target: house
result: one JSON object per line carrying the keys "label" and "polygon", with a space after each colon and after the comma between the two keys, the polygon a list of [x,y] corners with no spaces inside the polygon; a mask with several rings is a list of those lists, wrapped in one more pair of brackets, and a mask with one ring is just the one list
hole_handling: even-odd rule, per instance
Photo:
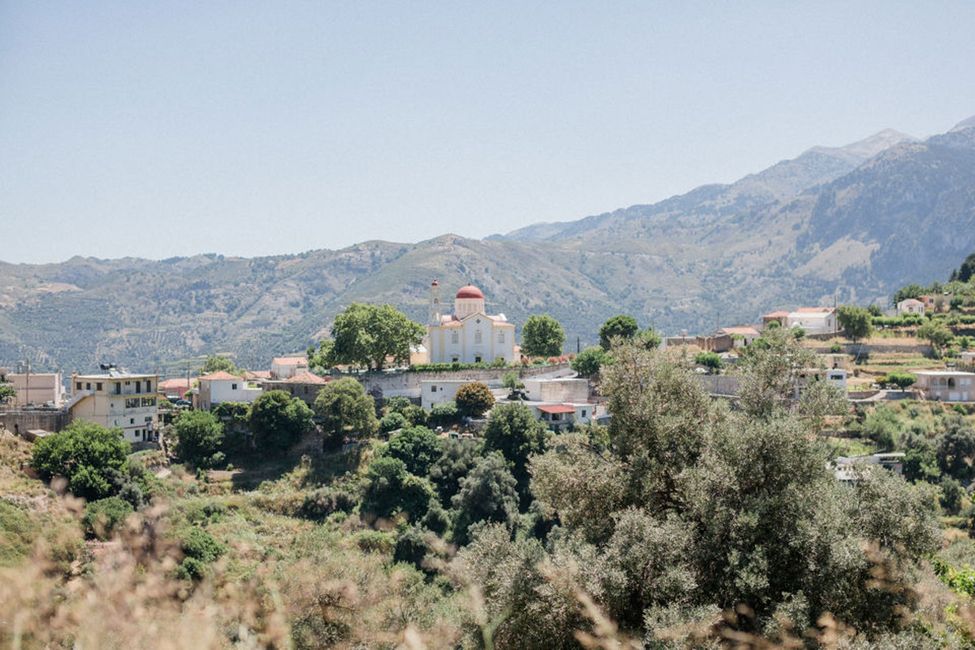
{"label": "house", "polygon": [[271,380],[272,378],[271,371],[267,371],[257,370],[259,371],[243,370],[243,377],[245,380],[257,382]]}
{"label": "house", "polygon": [[966,402],[975,400],[975,373],[955,370],[922,370],[913,372],[916,378],[915,388],[919,390],[925,399],[952,402]]}
{"label": "house", "polygon": [[564,378],[533,378],[524,380],[524,391],[529,400],[535,401],[559,403],[568,402],[586,402],[589,398],[589,381],[583,378],[568,377]]}
{"label": "house", "polygon": [[218,371],[198,378],[198,392],[196,402],[196,407],[204,410],[208,410],[221,403],[228,402],[251,403],[263,392],[256,382],[245,380],[243,377],[231,374],[225,371]]}
{"label": "house", "polygon": [[293,355],[291,356],[277,357],[272,360],[270,372],[270,378],[281,380],[290,378],[301,372],[309,369],[307,357],[299,355]]}
{"label": "house", "polygon": [[774,322],[778,323],[780,327],[785,327],[789,316],[789,311],[779,310],[762,315],[761,319],[763,327],[767,327],[770,323]]}
{"label": "house", "polygon": [[903,475],[903,460],[906,454],[899,452],[889,452],[862,456],[848,457],[837,457],[833,462],[832,466],[835,478],[839,481],[845,483],[854,483],[858,480],[860,471],[868,466],[878,466],[888,470],[898,475]]}
{"label": "house", "polygon": [[846,369],[842,368],[835,368],[823,369],[817,368],[802,370],[799,372],[800,382],[803,385],[817,381],[826,381],[830,383],[845,395],[847,388],[847,380],[848,374]]}
{"label": "house", "polygon": [[803,307],[789,313],[786,319],[786,327],[793,328],[801,328],[805,333],[813,335],[828,334],[834,334],[838,332],[836,309],[831,307]]}
{"label": "house", "polygon": [[596,416],[597,405],[585,402],[575,403],[555,403],[530,401],[522,403],[529,407],[537,419],[546,424],[555,431],[571,428],[575,425],[584,425],[590,423]]}
{"label": "house", "polygon": [[71,378],[71,397],[67,405],[71,419],[89,421],[108,428],[121,428],[125,438],[131,442],[154,441],[158,430],[158,376],[154,374],[144,374],[132,373],[109,366],[103,374],[80,375],[75,373]]}
{"label": "house", "polygon": [[[716,332],[719,336],[731,338],[731,348],[742,348],[751,345],[755,340],[761,336],[758,330],[750,326],[743,326],[739,327],[723,327]],[[727,350],[713,350],[716,352],[727,352]]]}
{"label": "house", "polygon": [[896,308],[896,313],[899,315],[924,315],[926,310],[924,302],[913,298],[908,298],[897,303]]}
{"label": "house", "polygon": [[439,282],[434,281],[431,286],[430,312],[426,338],[424,342],[431,363],[473,363],[501,361],[510,362],[514,360],[515,326],[502,314],[491,315],[486,313],[485,298],[481,290],[472,285],[461,287],[455,295],[452,313],[445,314],[441,303]]}
{"label": "house", "polygon": [[945,311],[950,305],[951,300],[953,296],[949,294],[946,293],[942,294],[931,294],[918,296],[917,300],[923,303],[926,309],[937,313]]}
{"label": "house", "polygon": [[309,405],[313,405],[321,388],[332,380],[322,377],[307,371],[303,371],[290,378],[282,380],[266,380],[261,383],[262,391],[283,390],[289,393],[294,397],[299,397]]}
{"label": "house", "polygon": [[160,381],[159,386],[159,393],[172,401],[179,399],[185,399],[185,395],[191,389],[191,380],[187,378],[173,378]]}
{"label": "house", "polygon": [[38,405],[50,405],[58,408],[63,404],[65,392],[61,373],[5,373],[6,382],[11,384],[16,393],[12,401],[13,406]]}

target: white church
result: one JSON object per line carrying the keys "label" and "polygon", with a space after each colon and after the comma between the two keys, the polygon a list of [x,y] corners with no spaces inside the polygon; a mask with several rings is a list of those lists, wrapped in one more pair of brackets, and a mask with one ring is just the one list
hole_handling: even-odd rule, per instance
{"label": "white church", "polygon": [[472,285],[461,287],[455,295],[453,313],[443,314],[439,282],[435,280],[431,286],[430,316],[426,344],[431,364],[456,362],[467,363],[492,362],[499,358],[509,363],[514,360],[515,337],[515,325],[508,322],[504,314],[490,315],[486,313],[485,298],[481,290]]}

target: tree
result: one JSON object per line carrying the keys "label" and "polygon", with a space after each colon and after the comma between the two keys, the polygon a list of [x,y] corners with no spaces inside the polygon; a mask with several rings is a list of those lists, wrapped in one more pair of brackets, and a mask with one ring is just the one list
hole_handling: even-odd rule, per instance
{"label": "tree", "polygon": [[492,453],[479,459],[469,474],[460,481],[459,492],[451,499],[454,512],[454,541],[459,544],[467,544],[471,526],[480,522],[498,522],[506,524],[510,527],[518,512],[518,495],[516,491],[516,481],[506,464],[504,457],[498,453]]}
{"label": "tree", "polygon": [[633,317],[621,314],[608,319],[599,329],[600,346],[607,351],[611,348],[614,341],[623,341],[631,339],[636,335],[639,330],[638,323]]}
{"label": "tree", "polygon": [[405,429],[390,438],[382,453],[386,455],[403,461],[408,471],[412,474],[422,477],[427,476],[430,469],[443,455],[444,443],[440,437],[428,428],[420,426]]}
{"label": "tree", "polygon": [[524,386],[517,371],[509,371],[504,374],[502,378],[502,386],[510,392],[511,392],[524,387]]}
{"label": "tree", "polygon": [[549,315],[533,315],[528,318],[522,330],[522,353],[530,357],[549,357],[561,355],[565,338],[564,331],[560,323]]}
{"label": "tree", "polygon": [[361,383],[352,378],[346,377],[328,383],[319,392],[315,401],[315,411],[319,418],[325,434],[325,446],[330,447],[340,446],[347,435],[367,437],[376,433],[379,427],[379,423],[376,417],[374,399],[366,393]]}
{"label": "tree", "polygon": [[470,382],[459,387],[455,396],[455,401],[458,411],[462,416],[473,417],[479,417],[489,410],[494,406],[495,399],[488,386],[480,382]]}
{"label": "tree", "polygon": [[905,390],[916,383],[916,376],[912,374],[904,372],[891,372],[886,375],[881,382],[881,383],[893,385],[897,387],[901,390]]}
{"label": "tree", "polygon": [[388,433],[402,429],[406,427],[410,424],[405,416],[399,412],[393,411],[382,417],[379,421],[379,430],[383,433]]}
{"label": "tree", "polygon": [[909,299],[916,299],[925,294],[925,288],[917,284],[910,284],[900,289],[894,294],[892,302],[895,306],[904,300]]}
{"label": "tree", "polygon": [[872,331],[872,314],[865,308],[853,305],[841,305],[837,312],[837,318],[838,322],[848,337],[855,342],[860,339],[869,337]]}
{"label": "tree", "polygon": [[948,431],[941,437],[936,450],[936,456],[939,466],[943,473],[959,480],[968,481],[975,476],[975,431],[959,416],[950,421]]}
{"label": "tree", "polygon": [[382,370],[388,358],[392,358],[396,363],[404,364],[409,362],[411,347],[419,345],[425,332],[421,325],[412,321],[404,314],[388,304],[377,305],[354,303],[337,316],[332,328],[332,346],[323,365],[347,364]]}
{"label": "tree", "polygon": [[300,399],[280,390],[274,390],[262,394],[252,403],[250,411],[250,427],[255,436],[255,442],[262,450],[270,452],[287,449],[296,442],[306,432],[313,428],[313,414],[310,408]]}
{"label": "tree", "polygon": [[307,353],[309,368],[317,372],[325,373],[333,367],[333,356],[334,342],[330,339],[323,339],[320,343],[317,349],[312,345],[307,349]]}
{"label": "tree", "polygon": [[130,447],[119,429],[109,429],[93,423],[78,420],[71,423],[62,431],[41,439],[34,446],[31,465],[46,482],[59,475],[68,481],[68,488],[76,496],[91,500],[101,499],[113,495],[117,490],[112,484],[124,467]]}
{"label": "tree", "polygon": [[387,456],[382,456],[375,459],[369,466],[366,474],[364,491],[361,507],[362,511],[378,517],[387,517],[397,514],[404,514],[412,521],[418,521],[427,511],[434,496],[432,488],[428,482],[408,472],[405,463],[400,459]]}
{"label": "tree", "polygon": [[16,395],[16,391],[12,385],[7,383],[0,383],[0,403],[2,403],[13,399]]}
{"label": "tree", "polygon": [[917,337],[929,341],[937,354],[940,355],[945,348],[950,344],[954,337],[952,331],[941,321],[930,320],[919,327],[917,331]]}
{"label": "tree", "polygon": [[716,374],[721,368],[723,364],[720,355],[714,352],[700,352],[695,356],[694,361],[698,365],[708,369],[708,374]]}
{"label": "tree", "polygon": [[603,365],[610,361],[611,358],[605,350],[599,346],[593,346],[583,350],[572,360],[571,365],[573,370],[583,377],[593,377],[598,375]]}
{"label": "tree", "polygon": [[639,332],[634,338],[634,342],[641,347],[648,350],[658,348],[662,341],[661,335],[649,327]]}
{"label": "tree", "polygon": [[517,482],[518,490],[526,506],[529,494],[529,485],[528,462],[531,456],[544,451],[547,433],[546,427],[536,419],[528,407],[518,403],[506,403],[493,408],[484,433],[485,451],[499,451],[506,460]]}
{"label": "tree", "polygon": [[952,271],[950,278],[951,281],[957,281],[965,283],[969,282],[975,272],[975,253],[974,253],[967,256],[958,269]]}
{"label": "tree", "polygon": [[200,467],[208,467],[212,465],[214,460],[214,455],[218,453],[221,447],[224,435],[223,426],[213,413],[206,411],[185,411],[178,416],[174,424],[173,430],[176,438],[176,452],[181,459]]}
{"label": "tree", "polygon": [[209,355],[205,361],[201,370],[202,374],[208,374],[223,371],[232,374],[239,374],[239,371],[233,361],[226,357],[218,355]]}
{"label": "tree", "polygon": [[82,519],[82,525],[87,535],[103,541],[109,539],[112,535],[134,510],[131,504],[119,497],[113,496],[90,502],[85,506],[85,513]]}
{"label": "tree", "polygon": [[806,370],[818,366],[815,353],[802,347],[786,329],[766,329],[762,336],[744,349],[740,364],[742,371],[739,393],[741,404],[751,416],[769,418],[792,409],[797,404],[802,373]]}
{"label": "tree", "polygon": [[453,496],[460,490],[460,482],[473,468],[481,456],[482,442],[471,439],[452,439],[445,442],[442,455],[429,468],[428,476],[434,485],[441,503],[445,507],[449,507]]}
{"label": "tree", "polygon": [[459,411],[454,401],[448,401],[433,405],[428,418],[428,424],[435,427],[439,426],[446,427],[453,425],[459,420]]}

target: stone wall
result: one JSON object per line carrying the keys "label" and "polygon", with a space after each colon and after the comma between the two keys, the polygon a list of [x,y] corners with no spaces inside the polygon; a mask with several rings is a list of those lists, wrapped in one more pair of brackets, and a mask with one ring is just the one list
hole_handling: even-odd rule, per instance
{"label": "stone wall", "polygon": [[519,369],[508,368],[426,372],[407,371],[357,374],[352,376],[359,380],[370,394],[387,398],[400,396],[415,399],[420,398],[420,382],[436,380],[458,380],[483,382],[491,387],[500,387],[503,376],[516,369],[522,379],[536,377],[549,376],[554,377],[574,375],[568,363],[543,366],[531,366]]}
{"label": "stone wall", "polygon": [[52,432],[61,431],[70,421],[70,417],[67,411],[56,409],[13,409],[0,411],[0,424],[10,432],[20,435],[32,429],[40,429]]}

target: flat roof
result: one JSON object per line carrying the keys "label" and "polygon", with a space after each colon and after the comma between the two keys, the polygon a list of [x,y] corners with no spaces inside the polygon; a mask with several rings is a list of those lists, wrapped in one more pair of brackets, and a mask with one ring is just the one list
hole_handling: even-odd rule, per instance
{"label": "flat roof", "polygon": [[912,373],[916,375],[933,376],[970,376],[975,377],[975,373],[964,371],[940,370],[917,370]]}

